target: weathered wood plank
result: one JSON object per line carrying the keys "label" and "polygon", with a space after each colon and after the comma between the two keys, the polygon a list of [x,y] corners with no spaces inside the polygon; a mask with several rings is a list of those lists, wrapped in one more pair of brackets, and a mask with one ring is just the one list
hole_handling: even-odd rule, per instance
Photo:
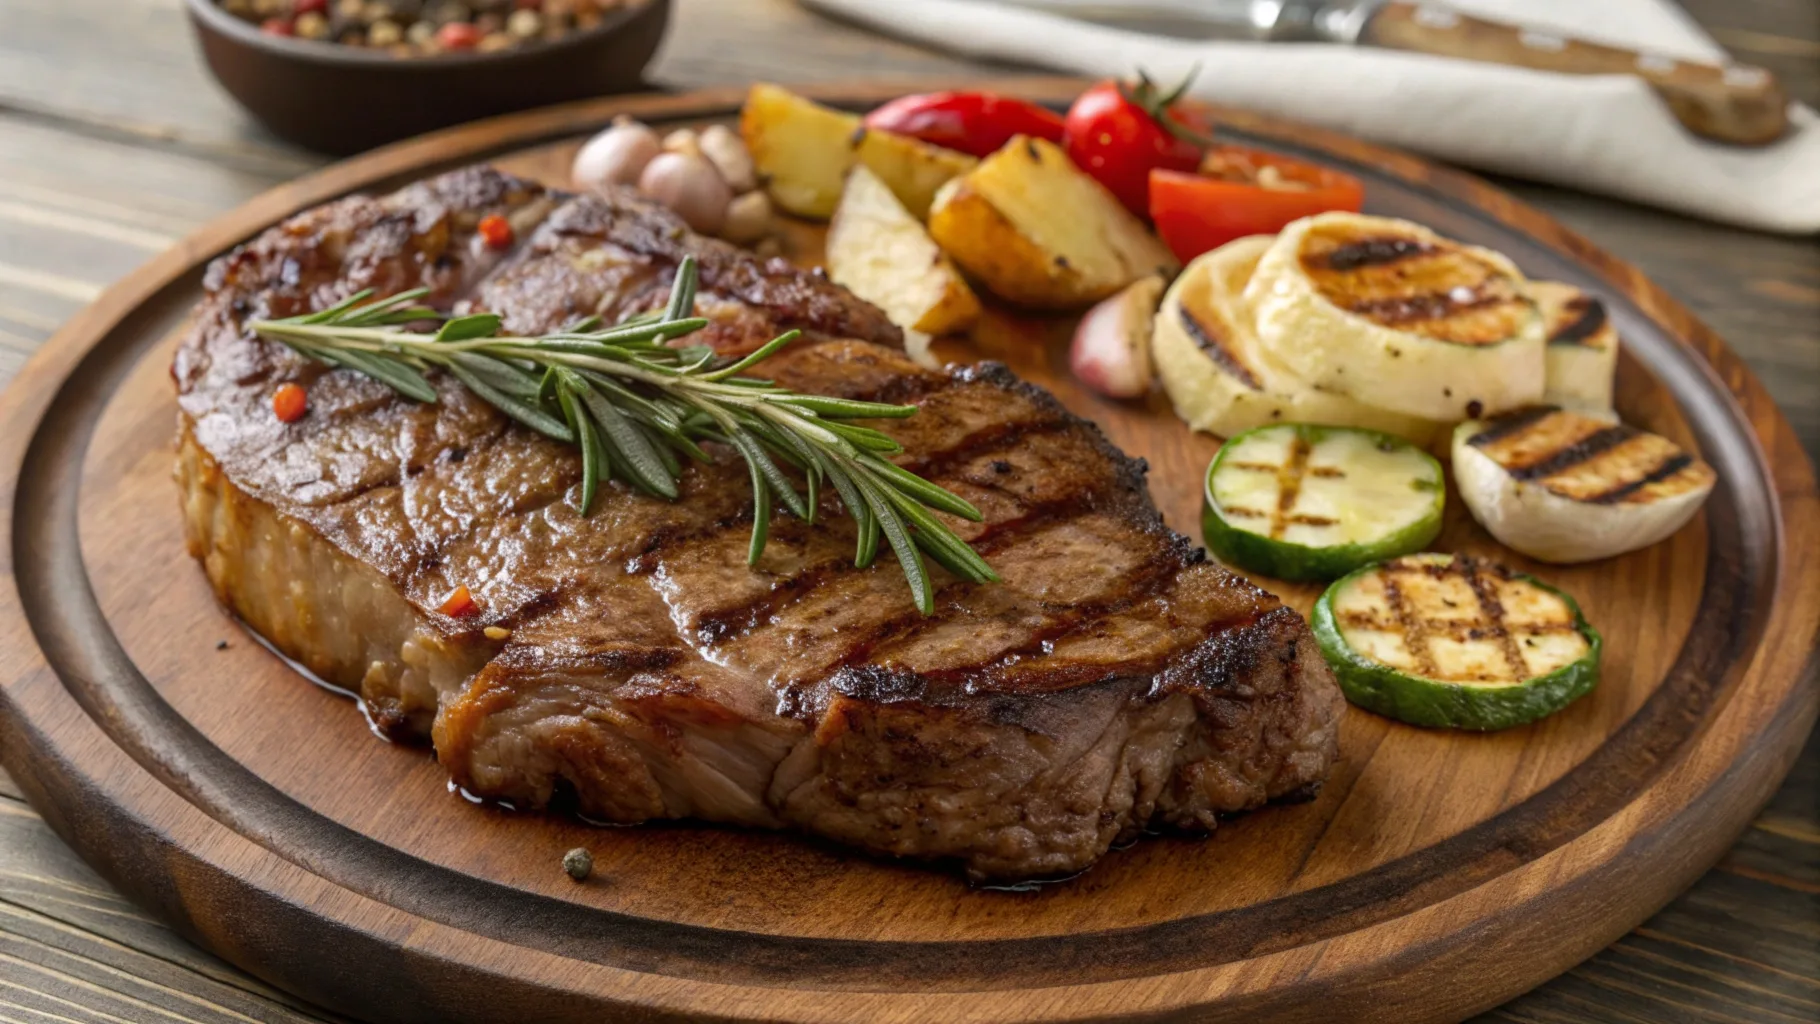
{"label": "weathered wood plank", "polygon": [[[17,784],[0,772],[0,1018],[8,1012],[7,1000],[42,1010],[62,999],[75,1006],[101,1020],[108,1014],[134,1021],[155,1019],[294,1022],[331,1020],[195,947],[129,903],[81,861],[19,797]],[[22,999],[21,991],[54,997],[46,1003]]]}

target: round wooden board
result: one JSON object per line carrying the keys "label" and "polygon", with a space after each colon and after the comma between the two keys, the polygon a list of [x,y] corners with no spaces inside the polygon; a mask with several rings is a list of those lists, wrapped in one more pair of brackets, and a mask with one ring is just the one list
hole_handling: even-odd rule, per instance
{"label": "round wooden board", "polygon": [[[1700,449],[1722,478],[1701,519],[1666,543],[1613,561],[1540,572],[1578,597],[1608,639],[1604,681],[1594,694],[1536,726],[1485,736],[1418,730],[1353,710],[1344,722],[1341,759],[1317,801],[1234,819],[1209,840],[1147,839],[1070,882],[1019,892],[971,889],[949,873],[869,859],[798,837],[683,825],[610,830],[468,804],[425,752],[378,743],[343,698],[309,685],[220,611],[183,546],[171,476],[170,336],[197,297],[206,261],[290,213],[356,189],[380,189],[482,158],[559,183],[576,138],[622,112],[661,123],[727,118],[742,96],[731,92],[606,100],[472,125],[358,158],[269,193],[204,229],[108,292],[45,346],[0,404],[0,515],[11,538],[0,599],[3,758],[48,821],[108,877],[191,937],[275,984],[345,1013],[374,1020],[470,1021],[710,1018],[834,1021],[1047,1021],[1175,1016],[1222,1021],[1437,1021],[1458,1019],[1529,988],[1599,949],[1659,907],[1719,857],[1786,772],[1817,711],[1811,669],[1820,608],[1820,517],[1811,465],[1760,385],[1720,341],[1636,272],[1484,183],[1353,141],[1236,112],[1219,112],[1228,134],[1341,164],[1368,179],[1368,206],[1510,254],[1531,275],[1575,282],[1605,297],[1627,346],[1619,382],[1625,418]],[[1159,397],[1126,406],[1088,396],[1066,374],[1066,321],[994,316],[975,342],[949,345],[948,357],[1002,359],[1150,461],[1152,490],[1173,527],[1198,533],[1199,478],[1217,443],[1186,431]],[[1499,551],[1465,515],[1454,514],[1438,548]],[[819,97],[861,108],[905,89],[904,85],[814,89]],[[561,852],[579,844],[594,850],[597,876],[578,886],[557,869]],[[1065,101],[1076,83],[1022,79],[999,88]],[[1314,589],[1286,592],[1305,611]]]}

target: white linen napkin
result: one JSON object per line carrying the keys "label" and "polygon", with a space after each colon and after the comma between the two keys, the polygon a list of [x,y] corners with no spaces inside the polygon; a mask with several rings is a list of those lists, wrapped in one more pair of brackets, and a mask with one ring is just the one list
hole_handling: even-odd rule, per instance
{"label": "white linen napkin", "polygon": [[[1791,134],[1768,148],[1741,148],[1702,140],[1685,131],[1645,81],[1629,76],[1573,76],[1364,47],[1181,40],[1102,27],[984,0],[800,0],[808,7],[928,46],[982,59],[1001,59],[1093,77],[1126,76],[1140,66],[1158,81],[1169,81],[1200,65],[1193,94],[1209,100],[1321,126],[1466,166],[1597,192],[1713,220],[1791,234],[1820,233],[1820,117],[1803,105],[1793,109]],[[1725,54],[1670,0],[1451,0],[1452,7],[1490,18],[1552,27],[1581,37],[1689,58],[1723,62]]]}

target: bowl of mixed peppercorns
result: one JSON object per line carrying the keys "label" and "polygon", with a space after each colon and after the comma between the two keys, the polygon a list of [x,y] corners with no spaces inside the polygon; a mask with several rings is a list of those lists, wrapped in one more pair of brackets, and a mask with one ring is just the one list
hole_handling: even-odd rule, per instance
{"label": "bowl of mixed peppercorns", "polygon": [[244,107],[278,135],[319,151],[343,155],[463,121],[559,102],[643,88],[642,73],[660,43],[668,18],[669,0],[187,0],[204,58],[217,79]]}

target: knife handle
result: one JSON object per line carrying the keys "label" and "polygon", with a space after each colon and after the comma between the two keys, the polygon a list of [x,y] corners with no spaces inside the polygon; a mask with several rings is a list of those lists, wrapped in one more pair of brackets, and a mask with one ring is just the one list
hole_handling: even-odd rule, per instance
{"label": "knife handle", "polygon": [[1579,40],[1563,35],[1477,18],[1438,6],[1394,0],[1377,8],[1361,31],[1358,41],[1380,47],[1571,74],[1634,74],[1649,82],[1685,127],[1703,137],[1740,145],[1766,145],[1781,137],[1788,128],[1788,98],[1774,75],[1758,67],[1696,63]]}

